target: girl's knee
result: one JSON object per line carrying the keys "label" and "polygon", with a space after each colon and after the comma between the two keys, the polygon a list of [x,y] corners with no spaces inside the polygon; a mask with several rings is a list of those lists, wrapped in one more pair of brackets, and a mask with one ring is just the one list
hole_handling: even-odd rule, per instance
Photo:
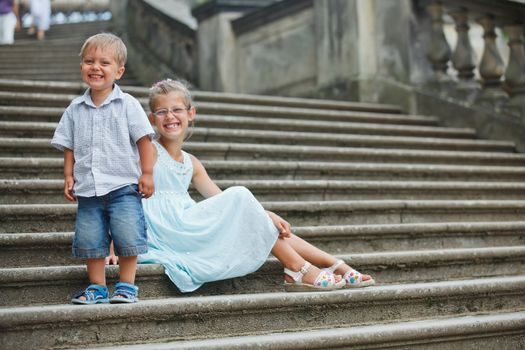
{"label": "girl's knee", "polygon": [[242,198],[246,198],[251,200],[255,198],[249,189],[244,186],[234,186],[227,189],[230,191],[237,197]]}

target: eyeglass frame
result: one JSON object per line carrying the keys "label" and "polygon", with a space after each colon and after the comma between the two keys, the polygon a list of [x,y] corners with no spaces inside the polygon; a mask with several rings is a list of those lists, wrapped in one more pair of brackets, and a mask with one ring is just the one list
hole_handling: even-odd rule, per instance
{"label": "eyeglass frame", "polygon": [[[157,118],[164,118],[168,116],[168,113],[170,113],[175,116],[179,116],[182,115],[182,111],[189,111],[192,107],[191,105],[186,108],[178,108],[180,107],[175,108],[173,107],[168,109],[164,108],[151,113]],[[157,114],[161,111],[166,111],[166,115],[162,116],[160,116]]]}

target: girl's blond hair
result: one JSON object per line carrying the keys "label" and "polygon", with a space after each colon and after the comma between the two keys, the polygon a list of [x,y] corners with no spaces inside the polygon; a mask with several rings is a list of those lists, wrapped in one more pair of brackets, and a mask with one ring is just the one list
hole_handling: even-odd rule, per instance
{"label": "girl's blond hair", "polygon": [[173,80],[168,78],[160,81],[152,85],[150,89],[149,96],[149,107],[152,112],[154,111],[154,103],[156,98],[160,95],[166,95],[172,92],[176,92],[182,98],[183,102],[187,109],[191,108],[193,104],[191,93],[190,93],[187,82],[180,80]]}

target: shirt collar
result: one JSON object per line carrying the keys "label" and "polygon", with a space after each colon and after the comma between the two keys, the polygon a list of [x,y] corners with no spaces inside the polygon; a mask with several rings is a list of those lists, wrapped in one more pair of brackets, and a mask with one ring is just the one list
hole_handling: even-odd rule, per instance
{"label": "shirt collar", "polygon": [[[105,100],[99,107],[101,107],[117,99],[122,99],[124,96],[124,94],[120,88],[116,83],[114,83],[112,91]],[[78,104],[83,103],[94,108],[97,108],[94,104],[91,98],[90,92],[90,88],[87,88],[83,95],[78,98],[75,102]]]}

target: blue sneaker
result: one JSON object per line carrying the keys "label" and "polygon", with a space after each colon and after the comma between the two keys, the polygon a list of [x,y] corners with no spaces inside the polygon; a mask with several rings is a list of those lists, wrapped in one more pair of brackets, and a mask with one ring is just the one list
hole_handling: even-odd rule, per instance
{"label": "blue sneaker", "polygon": [[[77,304],[86,305],[102,303],[109,303],[109,299],[108,296],[109,292],[107,287],[105,286],[94,284],[90,284],[85,290],[75,294],[71,300],[72,304]],[[83,296],[86,299],[79,299]]]}
{"label": "blue sneaker", "polygon": [[116,287],[109,302],[112,303],[134,303],[138,301],[138,287],[132,284],[124,282],[118,282],[115,287]]}

